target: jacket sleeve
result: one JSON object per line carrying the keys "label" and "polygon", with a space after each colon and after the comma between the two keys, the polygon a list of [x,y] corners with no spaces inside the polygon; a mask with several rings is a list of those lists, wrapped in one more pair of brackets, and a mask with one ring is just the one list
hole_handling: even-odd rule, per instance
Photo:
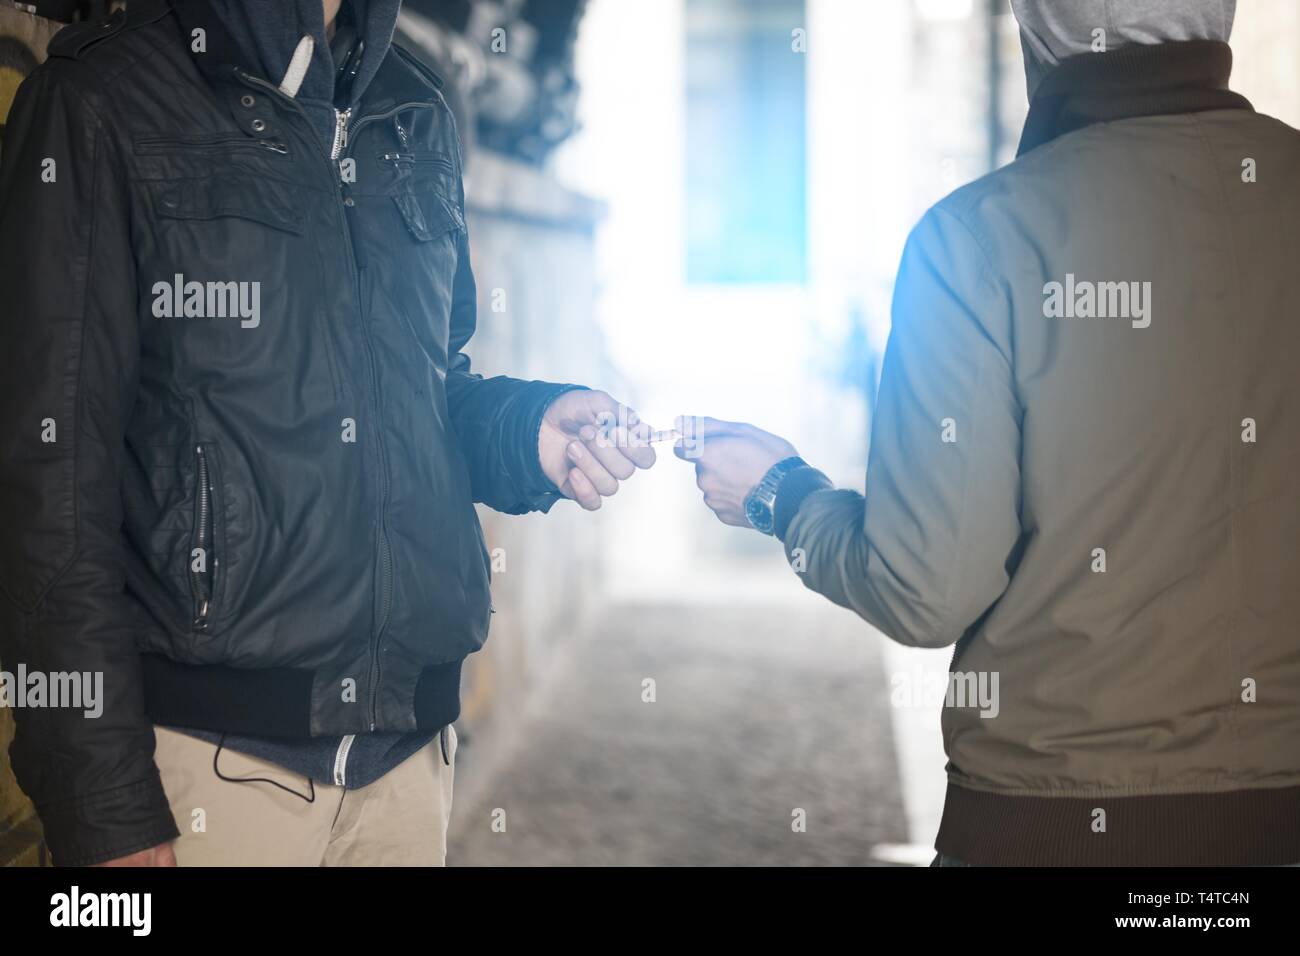
{"label": "jacket sleeve", "polygon": [[1021,414],[1013,382],[1009,298],[994,279],[983,251],[965,225],[945,211],[933,210],[920,222],[907,243],[895,291],[892,329],[886,352],[869,457],[865,498],[856,492],[826,488],[810,492],[792,517],[783,541],[806,586],[851,609],[899,643],[936,648],[954,643],[997,601],[1009,582],[1008,564],[1019,539],[1019,466]]}
{"label": "jacket sleeve", "polygon": [[459,242],[457,271],[454,280],[449,351],[449,366],[446,384],[450,412],[469,470],[474,500],[504,513],[519,514],[537,510],[547,511],[562,495],[541,469],[538,450],[538,435],[545,410],[559,394],[582,386],[520,380],[502,376],[485,378],[470,371],[470,359],[463,351],[475,331],[477,307],[475,284],[471,267],[468,236],[462,231]]}
{"label": "jacket sleeve", "polygon": [[[71,84],[61,62],[50,61],[21,84],[8,120],[0,176],[0,331],[0,444],[0,657],[7,672],[25,680],[26,703],[15,708],[16,734],[10,753],[17,780],[36,805],[54,861],[64,865],[93,864],[165,842],[178,835],[153,759],[154,731],[144,712],[135,627],[141,611],[125,590],[120,492],[126,422],[134,401],[138,354],[135,283],[123,169],[98,118]],[[81,701],[32,697],[38,681],[70,687],[64,675],[80,675]]]}

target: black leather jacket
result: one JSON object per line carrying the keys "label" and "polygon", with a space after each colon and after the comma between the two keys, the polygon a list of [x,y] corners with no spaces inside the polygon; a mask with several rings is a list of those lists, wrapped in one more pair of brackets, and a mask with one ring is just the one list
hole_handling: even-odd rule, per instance
{"label": "black leather jacket", "polygon": [[489,563],[473,502],[514,513],[545,507],[558,496],[537,463],[537,434],[544,408],[565,385],[476,376],[462,351],[475,329],[475,289],[468,256],[458,141],[435,74],[394,47],[344,124],[332,159],[294,101],[238,61],[217,22],[207,22],[204,53],[191,40],[205,6],[134,0],[124,15],[64,29],[50,44],[50,58],[22,84],[9,119],[0,178],[0,435],[0,663],[42,673],[103,672],[103,716],[65,708],[18,710],[13,762],[20,783],[37,804],[56,863],[93,863],[162,842],[176,834],[152,758],[154,722],[263,735],[298,736],[440,728],[458,716],[460,662],[483,644],[490,620]]}

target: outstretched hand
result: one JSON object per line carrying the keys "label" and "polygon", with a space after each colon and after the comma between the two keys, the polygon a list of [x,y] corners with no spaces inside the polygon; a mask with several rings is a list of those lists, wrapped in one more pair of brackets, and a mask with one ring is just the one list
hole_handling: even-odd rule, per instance
{"label": "outstretched hand", "polygon": [[674,446],[674,453],[681,459],[694,462],[698,486],[703,493],[705,503],[724,524],[741,527],[750,527],[744,508],[745,499],[773,465],[798,453],[785,439],[748,424],[705,418],[678,419],[677,428],[685,437]]}
{"label": "outstretched hand", "polygon": [[633,411],[602,391],[580,389],[561,393],[545,411],[538,437],[539,458],[543,471],[562,493],[589,511],[599,510],[603,498],[616,494],[620,482],[631,477],[637,469],[647,469],[655,463],[656,455],[649,441],[651,431]]}

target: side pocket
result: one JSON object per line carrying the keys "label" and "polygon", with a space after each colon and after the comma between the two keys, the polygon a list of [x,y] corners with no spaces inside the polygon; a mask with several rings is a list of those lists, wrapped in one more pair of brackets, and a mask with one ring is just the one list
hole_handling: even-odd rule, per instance
{"label": "side pocket", "polygon": [[215,459],[212,446],[199,443],[194,447],[195,465],[195,485],[193,497],[194,520],[189,557],[189,578],[193,607],[192,630],[198,633],[207,633],[214,612],[220,565],[216,545],[217,484]]}

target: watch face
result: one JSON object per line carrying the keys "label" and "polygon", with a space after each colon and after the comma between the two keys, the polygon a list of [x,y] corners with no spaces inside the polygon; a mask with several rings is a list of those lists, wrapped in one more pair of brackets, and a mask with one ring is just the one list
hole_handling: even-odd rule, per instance
{"label": "watch face", "polygon": [[751,525],[757,530],[769,534],[773,531],[774,518],[771,510],[765,501],[756,495],[751,495],[745,503],[746,516]]}

